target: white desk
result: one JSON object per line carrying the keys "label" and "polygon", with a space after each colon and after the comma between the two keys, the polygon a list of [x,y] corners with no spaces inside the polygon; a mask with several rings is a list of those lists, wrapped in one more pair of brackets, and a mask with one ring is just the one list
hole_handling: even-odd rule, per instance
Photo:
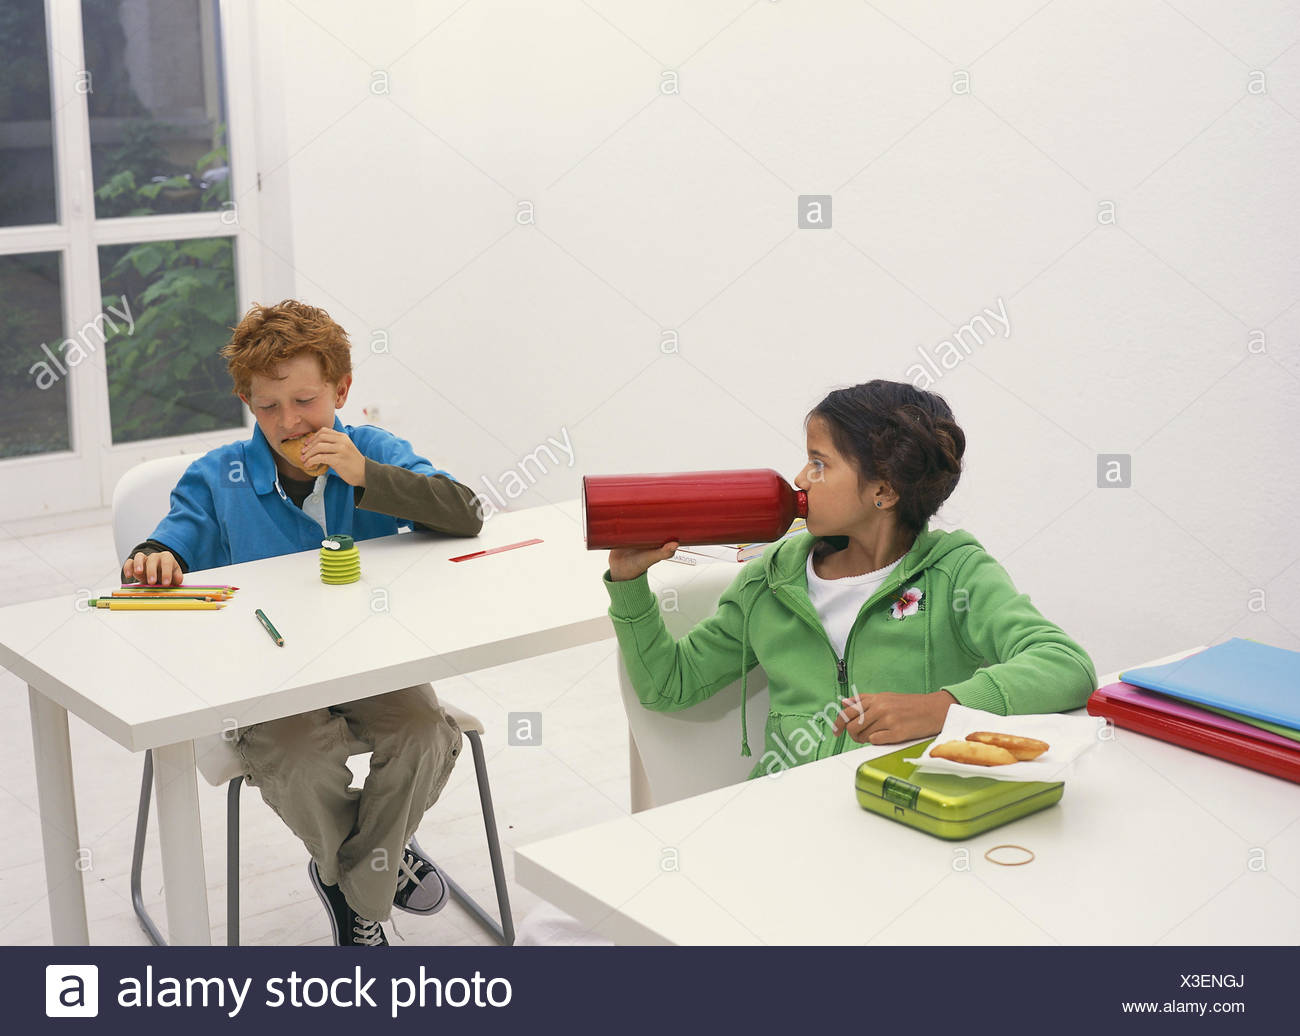
{"label": "white desk", "polygon": [[[217,612],[113,612],[82,608],[69,596],[0,609],[0,663],[28,683],[52,931],[55,944],[85,944],[88,939],[67,718],[70,711],[133,752],[153,748],[166,904],[172,943],[207,944],[210,939],[193,745],[195,737],[501,664],[610,637],[607,596],[600,582],[607,555],[584,548],[577,501],[494,516],[477,539],[454,539],[415,533],[361,541],[362,582],[346,586],[322,585],[315,551],[189,574],[186,582],[232,584],[241,588],[227,608]],[[449,557],[536,537],[543,543],[457,563]],[[286,639],[277,647],[252,614],[260,606]]]}
{"label": "white desk", "polygon": [[[854,796],[854,772],[861,762],[902,746],[872,746],[519,848],[516,853],[516,881],[619,944],[954,944],[1294,944],[1300,941],[1300,791],[1294,784],[1122,729],[1079,759],[1059,805],[960,843],[942,840],[862,810]],[[984,851],[1003,842],[1024,845],[1038,855],[1028,866],[1002,867],[984,860]]]}

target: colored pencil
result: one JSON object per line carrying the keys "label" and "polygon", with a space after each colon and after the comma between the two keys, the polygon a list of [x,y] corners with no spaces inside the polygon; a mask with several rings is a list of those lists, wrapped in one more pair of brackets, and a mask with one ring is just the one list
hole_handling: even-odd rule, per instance
{"label": "colored pencil", "polygon": [[122,601],[135,600],[188,600],[211,601],[230,601],[230,595],[220,594],[152,594],[114,591],[109,599]]}
{"label": "colored pencil", "polygon": [[453,562],[459,562],[491,554],[497,553],[543,542],[541,538],[536,538],[528,540],[483,550],[464,555],[448,559]]}
{"label": "colored pencil", "polygon": [[119,598],[92,598],[87,603],[101,609],[116,610],[218,610],[225,607],[225,603],[209,602],[184,598],[163,600],[153,599],[134,600]]}
{"label": "colored pencil", "polygon": [[259,622],[275,642],[279,646],[284,646],[284,639],[262,610],[260,608],[255,610],[255,615]]}
{"label": "colored pencil", "polygon": [[140,582],[121,583],[121,589],[142,589],[167,591],[202,590],[219,590],[233,592],[239,589],[235,586],[212,584],[187,584],[171,586],[165,586]]}
{"label": "colored pencil", "polygon": [[205,593],[233,595],[234,591],[221,588],[211,588],[199,586],[187,586],[183,585],[175,587],[147,586],[134,586],[115,589],[112,593],[125,595],[136,593]]}

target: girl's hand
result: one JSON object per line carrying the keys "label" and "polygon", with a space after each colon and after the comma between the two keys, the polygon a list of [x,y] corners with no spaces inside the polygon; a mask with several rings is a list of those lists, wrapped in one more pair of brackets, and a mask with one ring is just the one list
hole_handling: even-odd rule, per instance
{"label": "girl's hand", "polygon": [[677,541],[671,541],[660,548],[641,549],[635,548],[618,548],[611,550],[609,558],[610,581],[623,581],[637,578],[648,570],[654,563],[671,557],[679,547]]}
{"label": "girl's hand", "polygon": [[955,704],[956,699],[945,690],[924,694],[906,694],[887,692],[861,694],[841,699],[844,708],[836,717],[832,729],[836,735],[845,730],[855,742],[882,745],[930,736],[941,732],[949,705]]}

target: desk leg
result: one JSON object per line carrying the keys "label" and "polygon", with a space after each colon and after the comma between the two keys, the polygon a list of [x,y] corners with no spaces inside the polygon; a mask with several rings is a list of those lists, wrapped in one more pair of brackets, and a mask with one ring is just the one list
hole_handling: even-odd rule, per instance
{"label": "desk leg", "polygon": [[29,696],[39,808],[53,945],[85,945],[89,943],[82,872],[78,867],[80,849],[67,711],[29,684]]}
{"label": "desk leg", "polygon": [[154,779],[157,802],[169,945],[211,945],[211,938],[193,742],[187,741],[154,749]]}
{"label": "desk leg", "polygon": [[647,809],[652,805],[651,792],[647,775],[635,741],[629,728],[628,736],[630,771],[630,804],[631,812],[635,813]]}

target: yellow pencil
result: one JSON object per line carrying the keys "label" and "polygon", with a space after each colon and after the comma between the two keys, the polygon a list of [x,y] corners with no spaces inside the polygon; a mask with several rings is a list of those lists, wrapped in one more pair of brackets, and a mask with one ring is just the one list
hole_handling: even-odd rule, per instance
{"label": "yellow pencil", "polygon": [[117,598],[91,598],[88,603],[100,609],[119,610],[218,610],[224,607],[224,603],[218,603],[187,599],[156,600]]}

